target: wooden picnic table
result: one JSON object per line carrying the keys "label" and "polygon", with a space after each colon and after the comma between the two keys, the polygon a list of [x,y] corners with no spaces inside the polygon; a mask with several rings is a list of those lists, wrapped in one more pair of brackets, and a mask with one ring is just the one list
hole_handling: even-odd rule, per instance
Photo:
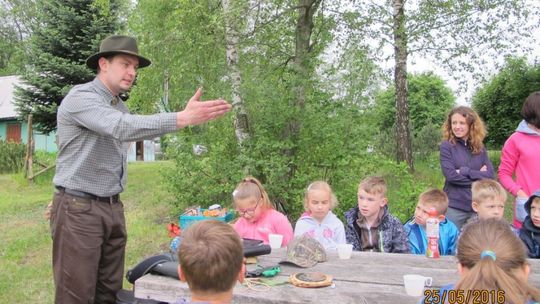
{"label": "wooden picnic table", "polygon": [[[334,276],[334,286],[319,288],[302,288],[287,284],[275,286],[266,291],[254,291],[245,286],[238,283],[234,289],[233,303],[266,303],[270,304],[291,303],[418,303],[420,299],[406,295],[403,283],[403,274],[417,274],[433,278],[432,288],[438,288],[445,285],[457,282],[459,275],[457,271],[457,259],[453,256],[446,256],[436,259],[431,259],[422,255],[361,252],[354,251],[350,260],[342,260],[338,258],[337,253],[329,252],[327,261],[310,268],[301,268],[286,264],[281,265],[281,273],[276,276],[276,280],[286,280],[290,274],[301,272],[320,272]],[[190,297],[188,285],[173,278],[150,274],[146,274],[135,282],[135,297],[143,299],[152,299],[167,302],[173,302],[182,297]],[[268,255],[258,257],[258,264],[262,266],[272,266],[285,258],[286,248],[281,248]],[[529,260],[531,267],[530,284],[540,288],[540,260]],[[248,270],[254,269],[255,265],[248,265]]]}

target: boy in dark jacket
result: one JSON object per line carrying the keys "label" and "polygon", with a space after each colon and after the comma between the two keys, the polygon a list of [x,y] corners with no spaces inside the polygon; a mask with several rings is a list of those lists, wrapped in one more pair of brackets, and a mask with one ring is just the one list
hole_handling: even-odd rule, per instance
{"label": "boy in dark jacket", "polygon": [[367,177],[358,185],[358,205],[345,213],[346,225],[346,241],[353,245],[353,250],[360,251],[393,252],[391,253],[409,253],[408,239],[403,229],[402,223],[388,212],[386,193],[387,189],[386,182],[380,177]]}
{"label": "boy in dark jacket", "polygon": [[525,204],[525,208],[528,214],[524,222],[519,234],[520,237],[525,244],[528,250],[528,254],[530,258],[540,258],[540,189],[530,196]]}

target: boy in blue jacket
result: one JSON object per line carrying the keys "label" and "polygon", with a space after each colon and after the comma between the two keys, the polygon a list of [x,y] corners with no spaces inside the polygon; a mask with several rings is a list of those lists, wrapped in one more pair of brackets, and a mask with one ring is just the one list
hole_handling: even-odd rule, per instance
{"label": "boy in blue jacket", "polygon": [[426,222],[430,208],[436,208],[440,222],[439,227],[439,247],[440,255],[454,255],[458,238],[459,230],[455,224],[445,217],[446,212],[448,208],[448,198],[445,192],[438,189],[429,189],[421,194],[414,214],[414,218],[410,220],[404,225],[404,229],[408,237],[409,245],[412,254],[425,254],[427,247]]}

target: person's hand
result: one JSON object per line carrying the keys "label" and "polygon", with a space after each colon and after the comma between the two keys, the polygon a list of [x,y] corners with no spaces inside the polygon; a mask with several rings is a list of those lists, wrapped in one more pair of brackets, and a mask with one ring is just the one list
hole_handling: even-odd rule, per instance
{"label": "person's hand", "polygon": [[480,168],[480,171],[485,171],[483,172],[487,171],[487,167],[488,166],[484,165]]}
{"label": "person's hand", "polygon": [[177,113],[177,127],[182,128],[191,125],[198,125],[213,120],[222,116],[226,113],[231,110],[232,106],[226,101],[221,99],[205,101],[199,101],[202,94],[202,88],[199,88],[189,101],[184,109]]}
{"label": "person's hand", "polygon": [[518,189],[517,196],[518,198],[527,199],[528,197],[528,196],[521,188],[519,191]]}

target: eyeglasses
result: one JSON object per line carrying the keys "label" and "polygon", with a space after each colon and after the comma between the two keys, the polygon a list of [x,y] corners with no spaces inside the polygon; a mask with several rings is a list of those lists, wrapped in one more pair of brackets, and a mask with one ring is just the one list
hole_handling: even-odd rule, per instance
{"label": "eyeglasses", "polygon": [[250,216],[254,215],[255,212],[262,198],[262,196],[257,202],[255,206],[256,207],[244,209],[237,209],[236,211],[242,216],[246,215],[246,214]]}

